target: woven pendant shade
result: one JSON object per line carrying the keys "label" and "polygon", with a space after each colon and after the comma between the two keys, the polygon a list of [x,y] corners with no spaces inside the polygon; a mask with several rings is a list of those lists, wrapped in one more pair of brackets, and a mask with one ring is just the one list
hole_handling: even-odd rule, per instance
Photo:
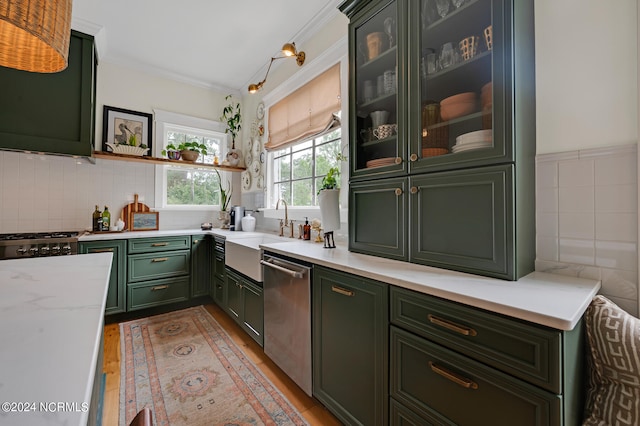
{"label": "woven pendant shade", "polygon": [[46,73],[51,73],[61,71],[67,67],[72,9],[72,0],[0,0],[0,65],[26,71]]}

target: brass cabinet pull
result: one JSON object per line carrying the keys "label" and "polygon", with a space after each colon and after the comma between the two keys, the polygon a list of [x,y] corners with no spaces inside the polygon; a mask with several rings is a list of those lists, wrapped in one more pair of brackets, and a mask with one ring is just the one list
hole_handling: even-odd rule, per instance
{"label": "brass cabinet pull", "polygon": [[333,287],[332,285],[332,291],[349,297],[353,297],[355,294],[355,292],[354,291],[345,289],[334,285]]}
{"label": "brass cabinet pull", "polygon": [[92,248],[91,253],[103,253],[114,252],[114,249],[112,248],[107,248],[103,249],[93,249]]}
{"label": "brass cabinet pull", "polygon": [[411,194],[415,194],[420,190],[416,187],[414,186],[410,188],[410,192]]}
{"label": "brass cabinet pull", "polygon": [[410,155],[410,161],[414,162],[418,160],[418,158],[417,154],[414,153]]}
{"label": "brass cabinet pull", "polygon": [[447,329],[466,336],[476,336],[477,334],[476,330],[472,328],[457,324],[451,321],[447,320],[428,314],[428,318],[431,323],[438,325]]}
{"label": "brass cabinet pull", "polygon": [[151,247],[160,247],[167,246],[170,244],[167,242],[164,242],[160,243],[153,243],[152,242]]}
{"label": "brass cabinet pull", "polygon": [[170,285],[162,285],[158,286],[155,286],[150,289],[153,291],[164,290],[170,287],[168,286]]}
{"label": "brass cabinet pull", "polygon": [[396,188],[395,191],[394,190],[396,196],[398,196],[402,195],[403,192],[401,188]]}
{"label": "brass cabinet pull", "polygon": [[195,240],[194,239],[193,244],[197,244],[199,241],[200,240]]}
{"label": "brass cabinet pull", "polygon": [[401,164],[403,160],[402,159],[401,157],[396,157],[395,160],[395,164]]}
{"label": "brass cabinet pull", "polygon": [[151,260],[151,261],[155,263],[156,262],[164,262],[169,260],[168,256],[163,258],[155,258]]}
{"label": "brass cabinet pull", "polygon": [[475,382],[448,369],[429,361],[429,365],[432,371],[453,382],[465,388],[470,389],[478,389],[478,384]]}

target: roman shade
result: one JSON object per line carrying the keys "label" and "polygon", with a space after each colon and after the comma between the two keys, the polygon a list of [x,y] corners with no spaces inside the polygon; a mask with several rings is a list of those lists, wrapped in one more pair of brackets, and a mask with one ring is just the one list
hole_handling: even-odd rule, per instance
{"label": "roman shade", "polygon": [[335,113],[341,109],[340,76],[340,63],[332,67],[269,108],[269,118],[268,123],[269,139],[265,146],[266,150],[275,150],[283,148],[302,139],[307,138],[325,131],[336,124]]}

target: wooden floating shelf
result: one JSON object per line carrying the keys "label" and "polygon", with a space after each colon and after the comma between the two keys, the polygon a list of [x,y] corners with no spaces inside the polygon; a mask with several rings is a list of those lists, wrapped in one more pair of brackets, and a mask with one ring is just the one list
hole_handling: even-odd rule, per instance
{"label": "wooden floating shelf", "polygon": [[210,168],[233,172],[241,172],[247,169],[243,167],[236,167],[221,165],[217,165],[179,160],[174,160],[162,158],[146,156],[138,156],[122,154],[118,154],[110,152],[98,151],[93,151],[93,157],[103,159],[136,162],[151,164],[172,165],[195,168]]}

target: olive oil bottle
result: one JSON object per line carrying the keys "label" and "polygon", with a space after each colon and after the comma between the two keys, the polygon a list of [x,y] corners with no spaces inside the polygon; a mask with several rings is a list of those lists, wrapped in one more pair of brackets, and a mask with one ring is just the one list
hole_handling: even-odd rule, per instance
{"label": "olive oil bottle", "polygon": [[92,215],[92,228],[94,232],[101,231],[102,231],[102,212],[99,210],[98,205],[95,205],[95,210]]}
{"label": "olive oil bottle", "polygon": [[105,206],[102,215],[102,230],[105,231],[109,231],[110,226],[110,222],[111,216],[107,206]]}

